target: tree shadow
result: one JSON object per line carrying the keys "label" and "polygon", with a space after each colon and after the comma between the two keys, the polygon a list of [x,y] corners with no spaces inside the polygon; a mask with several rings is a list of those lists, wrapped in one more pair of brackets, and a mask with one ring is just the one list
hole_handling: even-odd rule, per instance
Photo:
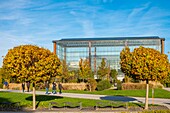
{"label": "tree shadow", "polygon": [[169,105],[170,105],[170,103],[164,103]]}
{"label": "tree shadow", "polygon": [[142,104],[138,103],[132,103],[134,104],[143,109],[144,109],[144,106]]}
{"label": "tree shadow", "polygon": [[124,103],[129,102],[134,102],[132,103],[138,106],[143,108],[143,106],[139,103],[143,103],[142,102],[136,99],[131,97],[121,96],[106,96],[104,97],[100,97],[100,99],[105,100],[109,100],[115,102],[113,101],[118,102],[126,102]]}
{"label": "tree shadow", "polygon": [[117,101],[128,102],[132,101],[136,101],[141,103],[142,102],[134,98],[123,96],[106,96],[104,97],[100,97],[100,99],[105,100]]}
{"label": "tree shadow", "polygon": [[0,102],[10,102],[9,99],[0,97]]}
{"label": "tree shadow", "polygon": [[0,111],[18,111],[22,110],[22,106],[20,106],[20,102],[15,102],[8,100],[10,99],[0,97]]}
{"label": "tree shadow", "polygon": [[[38,107],[40,103],[40,102],[44,101],[48,101],[58,99],[62,99],[64,97],[58,96],[54,96],[40,95],[36,95],[36,101],[38,101],[37,105],[36,103],[36,108],[38,108]],[[30,96],[26,98],[26,100],[33,101],[33,96]]]}

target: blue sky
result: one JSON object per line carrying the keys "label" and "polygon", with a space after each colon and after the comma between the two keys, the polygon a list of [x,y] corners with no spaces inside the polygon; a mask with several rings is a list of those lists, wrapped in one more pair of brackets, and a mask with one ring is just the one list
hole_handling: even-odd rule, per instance
{"label": "blue sky", "polygon": [[[22,44],[32,44],[47,48],[53,51],[53,47],[52,40],[57,40],[63,38],[73,38],[82,37],[80,38],[88,37],[103,37],[108,36],[108,37],[131,36],[157,36],[165,38],[165,53],[167,54],[170,49],[170,6],[169,8],[170,0],[0,0],[0,66],[1,68],[3,59],[1,56],[5,56],[9,49]],[[170,53],[169,56],[170,59]]]}

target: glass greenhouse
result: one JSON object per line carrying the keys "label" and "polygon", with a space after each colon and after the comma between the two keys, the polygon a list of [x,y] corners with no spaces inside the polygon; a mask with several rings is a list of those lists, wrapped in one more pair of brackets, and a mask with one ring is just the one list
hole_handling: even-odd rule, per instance
{"label": "glass greenhouse", "polygon": [[162,53],[164,53],[164,43],[165,39],[157,36],[153,36],[149,37],[112,37],[92,38],[70,38],[58,40],[53,40],[54,49],[54,53],[57,54],[60,59],[61,60],[65,60],[70,69],[80,68],[79,67],[79,62],[80,58],[85,59],[89,59],[91,66],[92,69],[95,73],[97,69],[101,62],[102,58],[104,58],[106,62],[110,67],[112,69],[120,70],[120,63],[119,65],[120,59],[120,53],[125,46],[127,46],[133,51],[134,48],[141,46],[152,48],[153,48],[160,51]]}

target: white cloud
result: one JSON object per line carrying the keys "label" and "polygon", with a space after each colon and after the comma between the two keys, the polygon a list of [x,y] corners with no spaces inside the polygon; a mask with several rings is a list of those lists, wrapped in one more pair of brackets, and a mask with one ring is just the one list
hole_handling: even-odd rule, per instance
{"label": "white cloud", "polygon": [[95,36],[95,32],[93,27],[93,23],[91,21],[87,20],[83,21],[82,20],[82,24],[85,36],[88,37],[90,36],[93,37]]}
{"label": "white cloud", "polygon": [[31,5],[32,2],[29,0],[4,0],[0,1],[1,6],[0,4],[0,9],[9,10],[13,10],[26,8],[30,5]]}

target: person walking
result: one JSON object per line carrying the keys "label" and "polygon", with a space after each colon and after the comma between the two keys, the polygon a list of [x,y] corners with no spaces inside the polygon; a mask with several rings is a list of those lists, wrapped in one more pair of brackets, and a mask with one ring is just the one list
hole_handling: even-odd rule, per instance
{"label": "person walking", "polygon": [[27,84],[27,92],[29,92],[30,84],[30,82],[28,80],[26,86]]}
{"label": "person walking", "polygon": [[25,88],[25,84],[26,83],[22,82],[22,92],[24,92]]}
{"label": "person walking", "polygon": [[7,81],[4,82],[5,89],[6,89],[10,88],[7,86],[9,86]]}
{"label": "person walking", "polygon": [[56,84],[57,83],[53,82],[52,87],[52,93],[54,94],[58,93],[56,91]]}
{"label": "person walking", "polygon": [[49,88],[49,82],[47,80],[45,83],[46,93],[44,94],[48,94]]}
{"label": "person walking", "polygon": [[58,86],[59,92],[60,95],[62,92],[62,88],[63,88],[61,83],[59,82]]}

